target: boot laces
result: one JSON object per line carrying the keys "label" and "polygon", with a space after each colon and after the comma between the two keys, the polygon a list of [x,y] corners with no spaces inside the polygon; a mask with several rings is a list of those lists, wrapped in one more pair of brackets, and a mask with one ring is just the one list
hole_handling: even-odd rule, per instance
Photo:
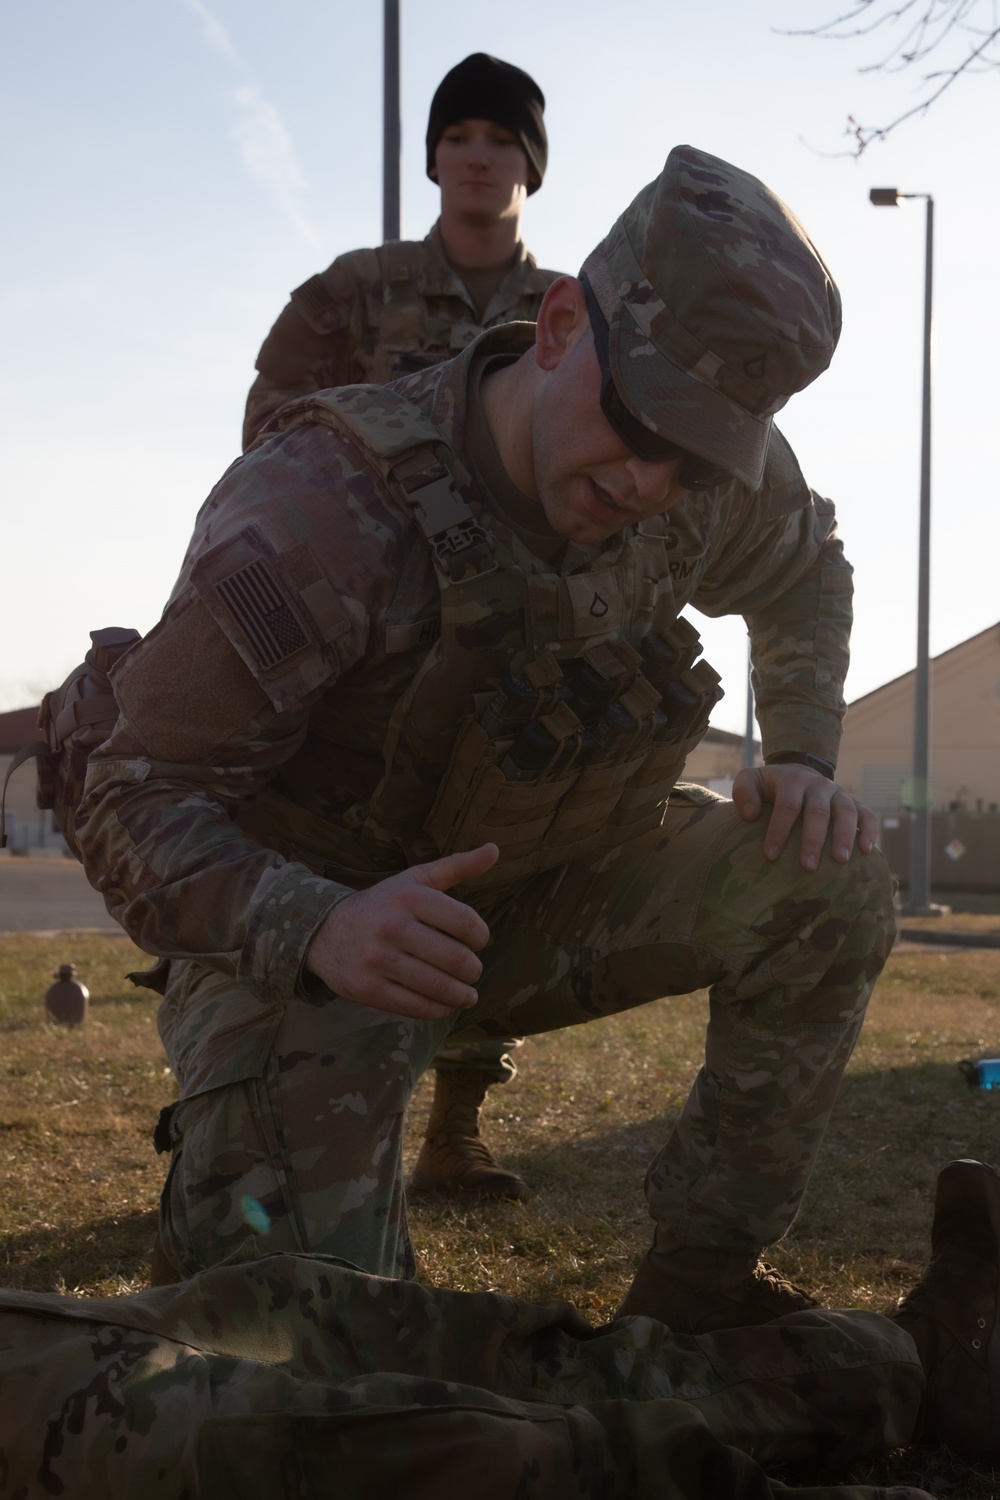
{"label": "boot laces", "polygon": [[762,1259],[758,1259],[750,1265],[746,1283],[755,1290],[763,1292],[774,1298],[794,1300],[799,1305],[817,1306],[817,1301],[807,1291],[791,1280],[770,1263]]}

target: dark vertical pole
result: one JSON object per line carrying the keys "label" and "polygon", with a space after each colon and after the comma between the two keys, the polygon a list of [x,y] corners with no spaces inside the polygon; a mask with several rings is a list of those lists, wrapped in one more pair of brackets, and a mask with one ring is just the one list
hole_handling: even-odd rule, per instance
{"label": "dark vertical pole", "polygon": [[401,153],[400,98],[400,45],[399,0],[384,0],[384,101],[383,124],[383,241],[398,240],[401,236],[401,204],[400,181]]}
{"label": "dark vertical pole", "polygon": [[914,808],[911,817],[911,837],[909,887],[907,909],[916,912],[925,911],[930,905],[929,873],[930,859],[930,669],[929,644],[931,453],[932,286],[933,274],[933,198],[928,194],[926,202],[926,230],[920,511],[919,522],[917,625],[917,662],[915,675],[913,777]]}

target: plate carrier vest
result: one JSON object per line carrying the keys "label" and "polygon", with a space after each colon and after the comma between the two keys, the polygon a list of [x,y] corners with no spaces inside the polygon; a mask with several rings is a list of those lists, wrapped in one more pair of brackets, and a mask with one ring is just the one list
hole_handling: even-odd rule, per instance
{"label": "plate carrier vest", "polygon": [[353,386],[291,402],[271,422],[272,431],[317,422],[347,435],[407,511],[430,549],[440,593],[440,633],[392,713],[384,746],[384,774],[371,796],[335,820],[312,814],[272,787],[239,815],[239,825],[262,843],[342,883],[360,887],[417,862],[495,842],[501,856],[492,870],[461,888],[465,898],[495,893],[547,870],[615,847],[657,827],[686,757],[703,736],[712,707],[722,695],[717,674],[702,660],[696,630],[677,618],[661,518],[643,526],[586,570],[563,576],[547,571],[521,544],[507,545],[459,491],[463,470],[438,429],[420,409],[393,389]]}

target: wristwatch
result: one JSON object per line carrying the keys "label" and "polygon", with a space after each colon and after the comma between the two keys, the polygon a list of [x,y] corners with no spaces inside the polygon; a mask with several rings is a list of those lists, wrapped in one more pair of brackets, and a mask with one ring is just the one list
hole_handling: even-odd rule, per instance
{"label": "wristwatch", "polygon": [[766,757],[765,765],[790,764],[801,764],[818,772],[827,779],[834,780],[836,768],[834,764],[809,752],[788,751]]}

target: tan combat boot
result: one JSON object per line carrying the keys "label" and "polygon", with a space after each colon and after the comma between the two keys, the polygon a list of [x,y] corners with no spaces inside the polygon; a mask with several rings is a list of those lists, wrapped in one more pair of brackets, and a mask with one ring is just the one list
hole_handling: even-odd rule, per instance
{"label": "tan combat boot", "polygon": [[735,1252],[686,1246],[658,1226],[652,1247],[643,1258],[616,1316],[643,1314],[657,1319],[678,1333],[695,1334],[764,1323],[783,1315],[816,1306],[816,1300],[758,1257],[757,1252]]}
{"label": "tan combat boot", "polygon": [[412,1188],[418,1191],[437,1191],[460,1197],[523,1200],[529,1195],[525,1182],[515,1173],[497,1162],[480,1136],[479,1125],[481,1107],[490,1083],[488,1076],[478,1069],[463,1068],[452,1070],[437,1070],[434,1100],[425,1138],[411,1181]]}
{"label": "tan combat boot", "polygon": [[1000,1175],[994,1167],[972,1160],[956,1160],[946,1165],[938,1176],[932,1232],[932,1256],[929,1266],[916,1286],[902,1299],[892,1318],[913,1337],[926,1377],[925,1396],[916,1434],[920,1439],[941,1441],[966,1460],[996,1463],[1000,1458],[1000,1320],[998,1316],[998,1270],[1000,1266]]}
{"label": "tan combat boot", "polygon": [[151,1285],[155,1287],[179,1284],[184,1280],[182,1273],[168,1254],[165,1247],[161,1233],[157,1230],[152,1250],[150,1276]]}

